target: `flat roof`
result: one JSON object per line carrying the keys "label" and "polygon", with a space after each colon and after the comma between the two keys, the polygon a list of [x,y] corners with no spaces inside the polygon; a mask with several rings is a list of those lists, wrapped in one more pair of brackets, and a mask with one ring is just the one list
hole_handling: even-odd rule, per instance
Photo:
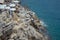
{"label": "flat roof", "polygon": [[15,8],[10,8],[11,11],[15,11],[17,9]]}
{"label": "flat roof", "polygon": [[0,5],[0,9],[5,9],[6,5]]}
{"label": "flat roof", "polygon": [[12,1],[15,3],[19,3],[21,1],[15,0],[17,1]]}
{"label": "flat roof", "polygon": [[11,7],[15,7],[17,5],[13,4],[8,5]]}

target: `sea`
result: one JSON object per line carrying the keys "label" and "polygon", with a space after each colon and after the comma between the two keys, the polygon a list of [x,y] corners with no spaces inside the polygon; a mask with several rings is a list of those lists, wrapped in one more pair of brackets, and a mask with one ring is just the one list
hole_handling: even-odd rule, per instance
{"label": "sea", "polygon": [[22,6],[26,6],[30,9],[35,12],[39,19],[42,21],[43,25],[45,25],[45,27],[46,27],[50,37],[51,37],[51,40],[60,40],[60,0],[21,0],[21,2]]}

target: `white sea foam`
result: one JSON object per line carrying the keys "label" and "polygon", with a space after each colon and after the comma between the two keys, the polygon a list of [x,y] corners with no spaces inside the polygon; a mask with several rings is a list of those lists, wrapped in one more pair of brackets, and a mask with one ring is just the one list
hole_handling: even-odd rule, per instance
{"label": "white sea foam", "polygon": [[43,23],[45,22],[40,20],[41,25],[47,27],[47,24]]}

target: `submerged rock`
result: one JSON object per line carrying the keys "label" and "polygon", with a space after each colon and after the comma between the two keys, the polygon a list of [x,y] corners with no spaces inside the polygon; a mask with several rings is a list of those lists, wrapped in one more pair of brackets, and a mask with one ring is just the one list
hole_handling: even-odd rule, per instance
{"label": "submerged rock", "polygon": [[1,26],[0,31],[0,40],[49,40],[49,38],[47,34],[47,32],[44,26],[43,28],[43,25],[41,25],[40,21],[33,11],[27,9],[27,8],[20,6],[22,5],[16,4],[16,7],[15,5],[16,10],[14,11],[4,10],[0,15],[0,28]]}

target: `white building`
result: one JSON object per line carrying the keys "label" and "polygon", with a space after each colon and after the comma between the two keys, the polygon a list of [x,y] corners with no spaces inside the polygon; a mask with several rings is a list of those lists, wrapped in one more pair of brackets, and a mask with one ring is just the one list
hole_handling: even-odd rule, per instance
{"label": "white building", "polygon": [[4,0],[0,0],[0,3],[4,3]]}
{"label": "white building", "polygon": [[0,9],[5,9],[6,5],[0,5]]}
{"label": "white building", "polygon": [[0,0],[0,4],[7,3],[9,3],[13,0]]}
{"label": "white building", "polygon": [[18,4],[21,2],[18,0],[12,0],[13,3]]}

